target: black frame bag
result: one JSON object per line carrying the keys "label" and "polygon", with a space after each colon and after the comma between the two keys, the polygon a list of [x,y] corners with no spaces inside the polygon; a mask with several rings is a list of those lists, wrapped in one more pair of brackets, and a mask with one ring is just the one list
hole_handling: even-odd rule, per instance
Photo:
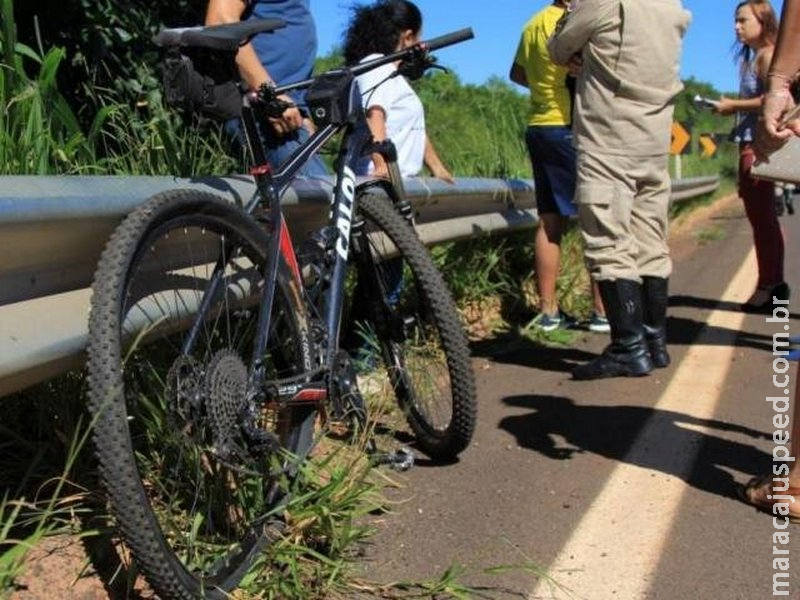
{"label": "black frame bag", "polygon": [[239,117],[241,113],[242,99],[242,91],[237,82],[238,78],[235,63],[235,53],[212,52],[201,48],[180,48],[173,46],[166,49],[162,63],[162,76],[164,99],[167,105],[192,113],[197,113],[217,119],[226,120]]}

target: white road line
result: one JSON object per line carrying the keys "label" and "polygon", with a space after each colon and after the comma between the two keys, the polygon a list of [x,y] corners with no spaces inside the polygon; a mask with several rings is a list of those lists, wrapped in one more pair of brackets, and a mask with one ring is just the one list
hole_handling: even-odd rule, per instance
{"label": "white road line", "polygon": [[[556,584],[541,579],[528,599],[637,600],[645,598],[686,487],[685,480],[667,473],[687,474],[692,467],[702,439],[702,432],[686,430],[677,437],[674,428],[664,426],[660,411],[673,411],[701,419],[713,418],[735,349],[734,342],[745,315],[737,311],[715,310],[709,316],[706,329],[689,349],[655,407],[655,415],[642,430],[628,453],[615,468],[601,492],[584,515],[548,572]],[[753,274],[757,272],[754,252],[751,251],[720,299],[730,302],[743,302],[754,285]],[[658,463],[658,471],[638,466]],[[687,437],[696,436],[696,443],[686,443]]]}

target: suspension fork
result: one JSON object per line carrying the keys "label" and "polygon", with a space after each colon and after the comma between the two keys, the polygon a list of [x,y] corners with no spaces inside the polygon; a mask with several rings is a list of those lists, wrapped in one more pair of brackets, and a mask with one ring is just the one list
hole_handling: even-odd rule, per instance
{"label": "suspension fork", "polygon": [[[365,148],[365,153],[378,153],[383,157],[388,167],[389,181],[378,179],[366,182],[358,187],[357,196],[372,188],[380,188],[386,195],[403,218],[413,227],[414,223],[414,211],[412,205],[406,198],[404,183],[397,162],[397,153],[396,148],[391,140],[387,139],[379,142],[371,140]],[[376,274],[376,266],[375,261],[370,252],[363,221],[359,220],[354,223],[354,241],[357,247],[356,257],[358,266],[359,278],[370,289],[372,300],[376,305],[373,310],[373,316],[383,324],[387,321],[386,316],[392,310],[387,301],[387,294]]]}

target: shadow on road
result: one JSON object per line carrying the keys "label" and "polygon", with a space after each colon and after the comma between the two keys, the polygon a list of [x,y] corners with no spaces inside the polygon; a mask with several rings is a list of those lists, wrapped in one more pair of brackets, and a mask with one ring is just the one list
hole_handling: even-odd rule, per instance
{"label": "shadow on road", "polygon": [[[742,347],[752,348],[763,352],[772,353],[772,337],[765,335],[757,334],[742,330],[733,330],[721,327],[711,326],[704,322],[685,318],[670,316],[667,323],[668,344],[673,345],[682,345],[689,346],[695,343],[701,334],[703,335],[703,344],[707,346],[712,345]],[[731,343],[731,334],[735,335],[733,343]]]}
{"label": "shadow on road", "polygon": [[541,344],[521,336],[505,336],[505,337],[479,341],[471,344],[471,349],[473,356],[487,358],[493,361],[508,364],[514,364],[549,371],[569,373],[576,365],[592,359],[597,355],[574,347]]}
{"label": "shadow on road", "polygon": [[[723,497],[736,498],[737,484],[727,469],[753,474],[769,471],[773,456],[746,443],[734,441],[709,433],[697,432],[696,427],[743,435],[753,439],[772,439],[767,434],[745,427],[712,419],[699,419],[682,413],[635,406],[578,406],[569,398],[544,395],[521,395],[504,398],[505,405],[530,409],[528,414],[505,417],[498,425],[516,437],[518,446],[536,451],[547,457],[558,460],[567,460],[578,454],[587,452],[676,476],[694,487]],[[634,441],[645,426],[652,427],[653,440],[666,440],[669,447],[631,455],[629,451]],[[687,448],[699,446],[698,455],[690,471],[679,457]]]}
{"label": "shadow on road", "polygon": [[[669,297],[669,307],[675,307],[682,306],[686,307],[711,310],[723,310],[735,312],[741,312],[741,306],[739,303],[717,300],[719,299],[703,298],[685,295],[674,295]],[[793,313],[789,315],[791,319],[800,318],[800,313]]]}

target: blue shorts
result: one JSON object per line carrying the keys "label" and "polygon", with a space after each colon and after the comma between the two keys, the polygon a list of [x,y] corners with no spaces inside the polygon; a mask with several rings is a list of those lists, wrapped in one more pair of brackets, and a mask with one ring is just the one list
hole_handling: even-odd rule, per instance
{"label": "blue shorts", "polygon": [[533,169],[537,209],[539,214],[555,213],[566,217],[577,215],[577,208],[574,200],[576,183],[576,171],[577,155],[572,143],[573,135],[570,127],[560,126],[529,126],[526,131],[526,141]]}

